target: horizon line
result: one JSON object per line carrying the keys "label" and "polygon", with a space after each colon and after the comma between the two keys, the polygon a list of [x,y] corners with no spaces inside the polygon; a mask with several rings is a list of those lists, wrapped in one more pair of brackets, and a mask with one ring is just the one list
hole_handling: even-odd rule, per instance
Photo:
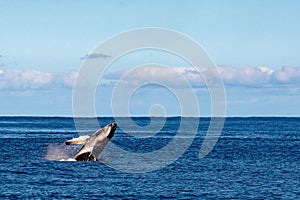
{"label": "horizon line", "polygon": [[132,118],[144,117],[153,118],[151,117],[158,118],[164,118],[162,117],[171,118],[176,118],[180,117],[185,118],[261,118],[271,117],[276,118],[300,118],[300,115],[237,115],[217,116],[188,116],[176,115],[162,116],[158,116],[140,115],[120,116],[113,116],[109,115],[99,116],[81,116],[63,115],[0,115],[0,118],[5,117],[43,117],[48,118],[46,117],[52,118],[56,118],[54,117],[60,118],[58,117],[65,118],[127,118],[131,117]]}

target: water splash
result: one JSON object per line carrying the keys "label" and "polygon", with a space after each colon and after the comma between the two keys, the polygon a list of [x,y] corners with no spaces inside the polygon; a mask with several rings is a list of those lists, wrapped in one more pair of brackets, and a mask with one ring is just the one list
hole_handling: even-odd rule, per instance
{"label": "water splash", "polygon": [[64,161],[75,161],[75,159],[73,159],[73,155],[74,155],[75,151],[74,149],[67,146],[63,144],[49,144],[46,151],[45,159],[47,160]]}

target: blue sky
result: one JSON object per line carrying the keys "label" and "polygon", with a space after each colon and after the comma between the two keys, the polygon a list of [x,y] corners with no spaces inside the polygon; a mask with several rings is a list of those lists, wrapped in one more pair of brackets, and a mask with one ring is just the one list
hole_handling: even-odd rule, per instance
{"label": "blue sky", "polygon": [[[300,38],[300,15],[299,11],[300,5],[299,1],[202,1],[24,1],[10,1],[0,0],[0,25],[1,29],[0,46],[0,115],[72,115],[72,85],[84,57],[99,44],[111,36],[127,30],[144,27],[158,27],[172,29],[180,32],[200,43],[223,73],[227,99],[227,115],[232,116],[279,115],[284,116],[299,116],[300,110],[298,103],[300,99]],[[174,101],[173,97],[164,91],[164,99],[160,98],[161,88],[145,88],[133,98],[130,109],[134,115],[148,115],[149,104],[154,103],[164,104]],[[138,54],[119,60],[114,69],[116,73],[126,70],[136,63],[149,62],[162,62],[174,67],[185,67],[186,63],[178,58],[170,59],[170,56],[151,52],[143,52]],[[98,116],[111,115],[110,98],[102,95],[100,91],[107,93],[112,90],[113,86],[100,85],[97,98],[102,100],[96,106]],[[210,115],[209,106],[210,102],[209,95],[205,93],[198,93],[199,103],[204,116]],[[166,106],[169,115],[179,115],[178,105],[174,104]],[[112,73],[107,75],[108,80],[113,79],[108,75],[115,75]]]}

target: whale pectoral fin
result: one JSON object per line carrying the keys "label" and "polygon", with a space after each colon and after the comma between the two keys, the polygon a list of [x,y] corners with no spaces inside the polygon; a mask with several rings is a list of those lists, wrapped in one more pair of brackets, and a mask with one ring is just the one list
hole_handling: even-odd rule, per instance
{"label": "whale pectoral fin", "polygon": [[90,137],[91,136],[87,136],[88,135],[84,136],[81,136],[77,138],[74,138],[70,140],[68,140],[64,143],[67,145],[76,145],[85,144],[86,142]]}

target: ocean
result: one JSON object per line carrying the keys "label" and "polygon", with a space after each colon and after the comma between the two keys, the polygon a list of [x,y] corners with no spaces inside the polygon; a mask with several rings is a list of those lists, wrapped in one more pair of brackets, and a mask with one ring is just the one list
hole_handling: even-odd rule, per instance
{"label": "ocean", "polygon": [[[96,127],[89,126],[88,119],[83,119],[86,123],[86,129],[78,133],[72,117],[0,117],[0,183],[0,199],[142,199],[283,199],[300,199],[300,118],[284,117],[236,117],[226,118],[221,135],[212,151],[203,158],[199,158],[199,151],[210,122],[211,118],[200,118],[200,123],[190,145],[179,158],[167,165],[158,169],[137,173],[133,171],[127,172],[111,167],[110,162],[116,161],[117,155],[101,154],[98,162],[72,162],[60,161],[54,157],[67,157],[73,155],[77,147],[67,146],[63,142],[85,132],[90,133],[94,132]],[[182,117],[169,117],[166,121],[159,133],[155,134],[148,138],[138,138],[126,133],[119,126],[110,142],[125,151],[144,155],[161,149],[172,142],[177,133]],[[146,127],[152,120],[147,117],[136,117],[132,120],[141,127],[138,132],[152,133]],[[113,118],[103,117],[98,119],[99,124],[103,126],[113,121]],[[130,161],[118,164],[125,166],[137,164]],[[144,162],[151,162],[150,158]],[[168,156],[168,152],[164,155]],[[160,159],[164,159],[163,155]]]}

